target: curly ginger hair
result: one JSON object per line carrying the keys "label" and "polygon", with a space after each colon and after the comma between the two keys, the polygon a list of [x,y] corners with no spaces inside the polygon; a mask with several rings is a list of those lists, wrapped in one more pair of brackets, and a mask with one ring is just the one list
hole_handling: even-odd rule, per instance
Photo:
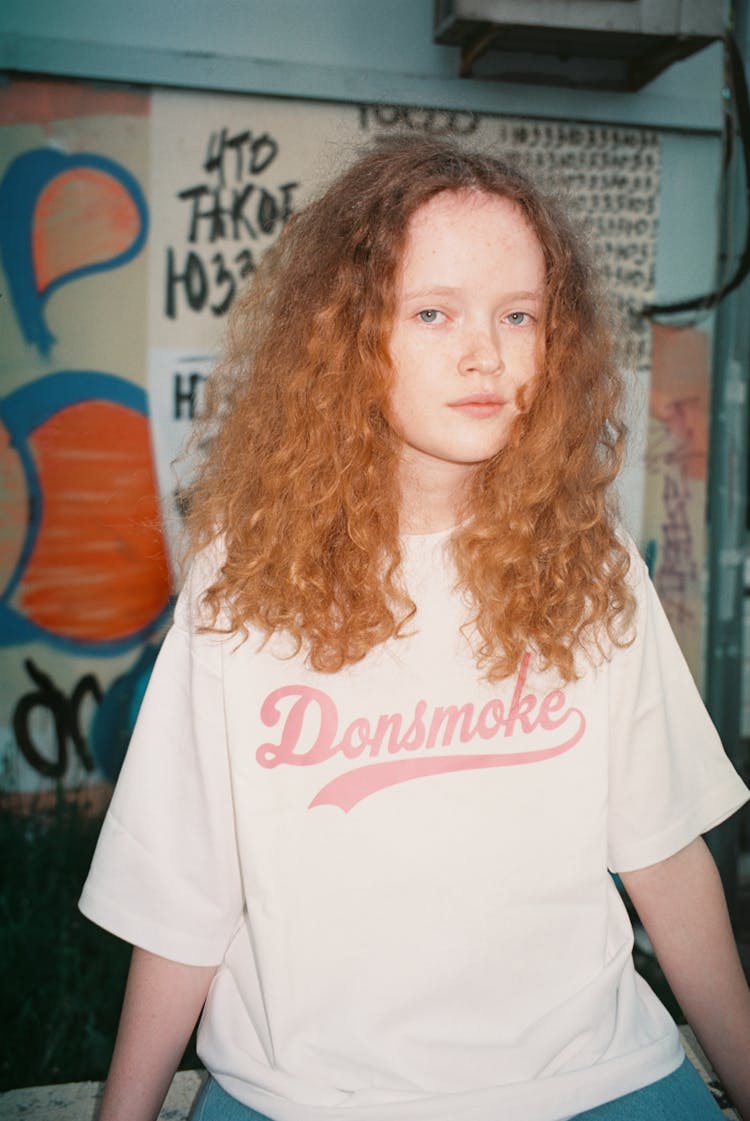
{"label": "curly ginger hair", "polygon": [[469,151],[443,140],[396,136],[377,141],[316,200],[292,218],[230,314],[226,357],[211,377],[202,432],[211,432],[205,459],[188,494],[191,554],[221,536],[226,553],[222,569],[204,597],[212,627],[242,634],[249,624],[267,636],[280,630],[291,635],[316,670],[332,673],[363,658],[375,645],[406,633],[416,608],[400,578],[398,439],[387,419],[393,372],[389,349],[399,273],[411,217],[440,192],[478,192],[513,200],[539,240],[547,265],[537,374],[531,401],[522,407],[504,449],[474,471],[461,523],[450,538],[460,586],[471,598],[477,662],[490,681],[514,674],[526,649],[534,649],[541,666],[556,669],[565,681],[576,678],[576,653],[602,647],[603,635],[619,646],[632,619],[633,599],[627,583],[629,552],[618,535],[611,487],[623,457],[622,389],[612,333],[598,301],[587,259],[564,214],[518,171],[488,154]]}

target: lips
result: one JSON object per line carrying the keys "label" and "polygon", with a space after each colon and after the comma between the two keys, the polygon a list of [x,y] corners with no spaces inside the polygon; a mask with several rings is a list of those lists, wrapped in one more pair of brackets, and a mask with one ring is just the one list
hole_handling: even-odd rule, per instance
{"label": "lips", "polygon": [[506,399],[492,393],[477,393],[448,403],[449,408],[464,415],[475,417],[480,419],[497,415],[507,403]]}

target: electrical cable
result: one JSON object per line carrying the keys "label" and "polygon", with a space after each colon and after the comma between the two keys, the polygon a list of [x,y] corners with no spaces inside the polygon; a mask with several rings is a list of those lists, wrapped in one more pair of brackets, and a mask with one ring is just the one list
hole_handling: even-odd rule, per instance
{"label": "electrical cable", "polygon": [[745,186],[747,206],[747,223],[745,243],[734,274],[729,280],[714,291],[701,296],[666,304],[647,304],[639,311],[642,316],[650,318],[693,311],[709,310],[715,308],[723,298],[738,287],[750,272],[750,97],[743,60],[733,35],[729,32],[725,39],[725,44],[731,80],[731,86],[742,150],[745,173]]}

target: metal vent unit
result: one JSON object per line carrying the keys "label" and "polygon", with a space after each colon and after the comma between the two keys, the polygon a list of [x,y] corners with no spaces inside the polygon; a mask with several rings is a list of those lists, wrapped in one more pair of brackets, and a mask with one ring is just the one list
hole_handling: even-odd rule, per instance
{"label": "metal vent unit", "polygon": [[575,88],[637,90],[674,62],[701,49],[724,35],[723,0],[435,0],[434,33],[435,42],[461,47],[460,76],[569,86]]}

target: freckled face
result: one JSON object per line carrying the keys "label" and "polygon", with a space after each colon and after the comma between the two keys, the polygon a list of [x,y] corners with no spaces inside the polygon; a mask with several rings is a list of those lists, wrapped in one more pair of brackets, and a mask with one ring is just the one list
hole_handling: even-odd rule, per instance
{"label": "freckled face", "polygon": [[495,195],[467,191],[440,193],[418,210],[411,220],[397,286],[397,308],[389,347],[396,375],[390,402],[390,421],[402,441],[402,477],[434,479],[437,472],[445,482],[458,484],[479,464],[489,459],[504,447],[517,412],[516,393],[535,377],[538,324],[543,302],[545,269],[541,245],[517,204]]}

